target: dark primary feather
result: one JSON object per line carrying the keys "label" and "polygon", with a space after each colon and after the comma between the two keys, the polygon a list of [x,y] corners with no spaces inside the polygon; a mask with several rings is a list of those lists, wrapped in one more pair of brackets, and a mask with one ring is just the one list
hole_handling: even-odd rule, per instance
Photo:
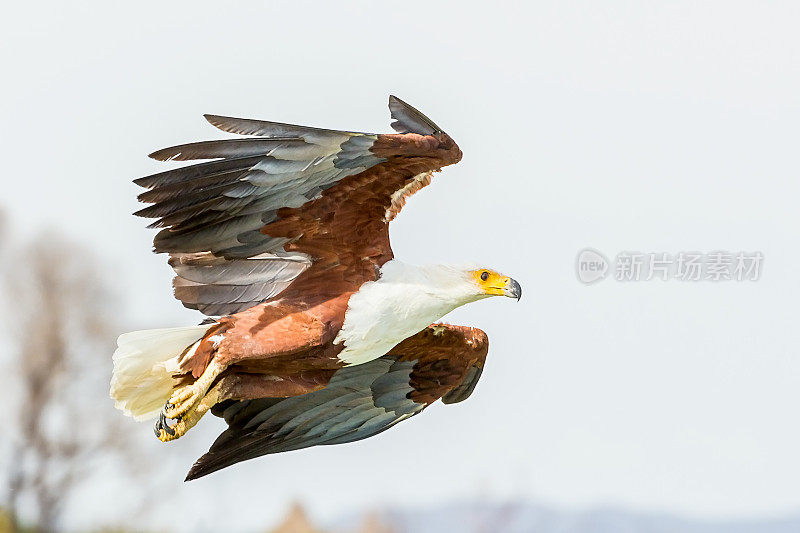
{"label": "dark primary feather", "polygon": [[350,135],[351,133],[341,131],[262,120],[237,118],[210,114],[203,115],[208,122],[222,131],[242,135],[252,135],[271,138],[288,137],[302,138],[308,142],[317,144],[324,138],[334,138],[344,135]]}
{"label": "dark primary feather", "polygon": [[[211,174],[200,178],[196,178],[188,182],[182,182],[166,184],[144,192],[137,197],[138,200],[145,203],[161,203],[166,200],[177,199],[197,191],[203,191],[220,187],[238,180],[249,168],[247,169],[234,169]],[[159,216],[159,211],[145,211],[144,209],[134,214],[149,218],[155,218]]]}
{"label": "dark primary feather", "polygon": [[211,159],[241,157],[270,154],[270,152],[284,149],[288,152],[290,147],[305,145],[304,140],[294,137],[287,138],[251,139],[231,139],[190,143],[184,144],[162,149],[149,154],[150,158],[162,161],[174,160],[179,161],[198,159]]}
{"label": "dark primary feather", "polygon": [[392,95],[389,98],[389,105],[391,116],[394,120],[391,126],[395,131],[402,134],[409,133],[415,133],[423,135],[432,135],[442,131],[435,123],[415,108],[396,97]]}
{"label": "dark primary feather", "polygon": [[139,186],[152,189],[163,185],[179,183],[203,177],[209,177],[225,171],[240,170],[248,169],[260,161],[263,156],[249,156],[245,157],[230,158],[223,160],[206,162],[182,167],[175,169],[158,173],[133,180]]}

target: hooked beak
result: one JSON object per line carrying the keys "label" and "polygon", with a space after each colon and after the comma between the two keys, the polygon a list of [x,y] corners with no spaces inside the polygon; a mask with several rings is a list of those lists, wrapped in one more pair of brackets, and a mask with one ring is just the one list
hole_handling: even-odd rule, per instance
{"label": "hooked beak", "polygon": [[520,284],[515,280],[510,277],[503,291],[504,296],[515,298],[519,301],[522,295],[522,289]]}

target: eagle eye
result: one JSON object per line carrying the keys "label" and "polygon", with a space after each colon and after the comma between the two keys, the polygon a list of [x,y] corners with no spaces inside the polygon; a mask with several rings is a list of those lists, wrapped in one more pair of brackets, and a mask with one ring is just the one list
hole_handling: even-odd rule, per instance
{"label": "eagle eye", "polygon": [[482,281],[487,281],[489,274],[489,273],[485,271],[481,273],[480,277]]}

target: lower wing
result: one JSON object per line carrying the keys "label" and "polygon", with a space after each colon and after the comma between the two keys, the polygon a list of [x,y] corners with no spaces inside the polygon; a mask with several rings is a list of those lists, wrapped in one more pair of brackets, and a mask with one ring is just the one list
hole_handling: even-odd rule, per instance
{"label": "lower wing", "polygon": [[323,390],[287,398],[263,398],[255,400],[230,400],[215,406],[212,413],[225,419],[229,426],[216,440],[209,451],[194,464],[186,480],[198,478],[239,462],[265,455],[315,446],[345,443],[371,437],[416,414],[440,398],[447,404],[462,401],[470,395],[480,375],[488,349],[488,341],[484,331],[472,328],[436,323],[399,344],[386,355],[364,364],[346,367],[337,371]]}

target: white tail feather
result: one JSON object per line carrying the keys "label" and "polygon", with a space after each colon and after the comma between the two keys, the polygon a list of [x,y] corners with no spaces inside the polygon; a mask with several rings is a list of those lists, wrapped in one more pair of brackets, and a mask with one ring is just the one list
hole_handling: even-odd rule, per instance
{"label": "white tail feather", "polygon": [[138,420],[144,420],[156,417],[173,390],[173,374],[178,371],[178,358],[187,347],[200,340],[213,324],[196,326],[135,331],[123,334],[117,340],[118,347],[113,356],[114,367],[111,382],[110,395],[115,401],[115,407]]}

